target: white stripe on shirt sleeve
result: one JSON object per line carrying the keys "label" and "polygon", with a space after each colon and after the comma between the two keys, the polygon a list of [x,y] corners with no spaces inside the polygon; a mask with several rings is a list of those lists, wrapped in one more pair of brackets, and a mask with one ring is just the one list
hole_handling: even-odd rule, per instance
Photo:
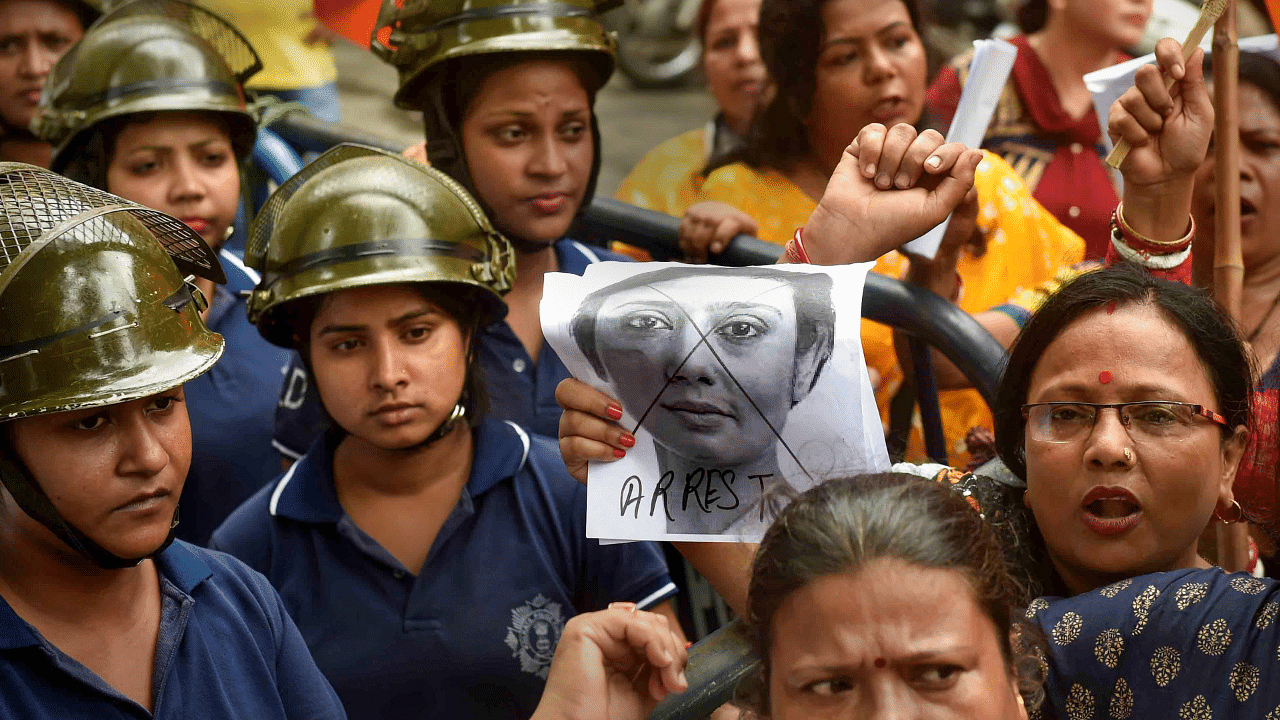
{"label": "white stripe on shirt sleeve", "polygon": [[668,582],[666,585],[636,603],[638,609],[646,610],[677,591],[676,585],[672,582]]}

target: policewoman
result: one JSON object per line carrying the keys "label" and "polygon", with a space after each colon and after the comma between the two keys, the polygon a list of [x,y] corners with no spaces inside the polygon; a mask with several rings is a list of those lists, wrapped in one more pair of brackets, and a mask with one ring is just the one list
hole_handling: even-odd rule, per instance
{"label": "policewoman", "polygon": [[229,552],[265,574],[280,593],[318,663],[353,718],[528,718],[536,707],[559,636],[570,616],[623,600],[650,607],[674,592],[664,563],[653,544],[602,545],[585,537],[585,489],[566,473],[555,441],[530,434],[515,423],[483,417],[487,395],[479,365],[483,330],[502,318],[516,267],[511,247],[460,185],[442,173],[401,157],[345,144],[327,152],[275,192],[252,226],[246,258],[264,277],[249,300],[249,314],[267,340],[299,351],[333,425],[279,480],[259,491],[215,532],[211,546]]}
{"label": "policewoman", "polygon": [[263,577],[229,556],[174,541],[177,510],[192,449],[182,386],[215,365],[224,344],[201,320],[202,294],[188,278],[222,279],[216,256],[196,234],[173,218],[28,165],[0,164],[0,433],[0,717],[29,719],[184,718],[344,718],[340,703],[316,667],[278,596]]}
{"label": "policewoman", "polygon": [[[614,70],[616,43],[598,19],[596,0],[541,1],[531,0],[444,0],[430,3],[384,4],[371,47],[399,72],[400,84],[393,101],[400,107],[423,113],[429,163],[463,185],[514,247],[517,278],[506,299],[509,311],[505,319],[485,329],[479,355],[494,416],[514,421],[537,434],[557,436],[560,411],[554,396],[556,385],[570,373],[543,337],[539,318],[543,274],[552,270],[581,275],[591,263],[625,257],[566,237],[572,222],[593,196],[601,162],[600,139],[593,109],[595,94]],[[323,415],[306,398],[302,368],[294,367],[294,382],[283,392],[276,437],[281,452],[297,455],[323,423]]]}
{"label": "policewoman", "polygon": [[193,459],[184,499],[180,538],[204,545],[212,532],[231,511],[279,472],[279,462],[271,444],[276,399],[289,354],[263,340],[248,321],[244,296],[259,279],[234,253],[222,247],[234,222],[241,195],[241,168],[249,161],[256,138],[260,108],[247,99],[242,85],[262,67],[257,55],[236,29],[205,9],[176,0],[135,0],[107,13],[53,69],[36,124],[41,136],[54,145],[52,169],[77,180],[178,217],[218,252],[229,281],[222,287],[200,279],[196,281],[211,301],[204,322],[226,339],[226,353],[210,372],[188,385],[187,400],[193,427]]}

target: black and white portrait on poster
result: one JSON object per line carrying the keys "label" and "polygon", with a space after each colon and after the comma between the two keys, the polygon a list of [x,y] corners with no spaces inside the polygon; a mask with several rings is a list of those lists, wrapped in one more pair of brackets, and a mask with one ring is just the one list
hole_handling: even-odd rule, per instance
{"label": "black and white portrait on poster", "polygon": [[616,540],[658,539],[743,541],[758,540],[778,512],[798,493],[828,478],[887,469],[888,459],[861,348],[860,310],[867,265],[835,267],[785,266],[734,268],[657,263],[604,263],[590,266],[584,276],[548,274],[541,309],[544,334],[575,377],[618,399],[624,409],[623,425],[636,436],[637,444],[623,460],[590,466],[587,536]]}

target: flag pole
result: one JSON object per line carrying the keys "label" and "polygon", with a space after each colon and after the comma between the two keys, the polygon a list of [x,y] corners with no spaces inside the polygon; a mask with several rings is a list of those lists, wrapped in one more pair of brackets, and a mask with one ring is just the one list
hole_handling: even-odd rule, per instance
{"label": "flag pole", "polygon": [[[1227,7],[1216,24],[1213,42],[1215,125],[1216,206],[1214,236],[1213,283],[1214,297],[1238,324],[1241,318],[1241,299],[1244,271],[1241,248],[1240,223],[1241,219],[1239,166],[1240,162],[1238,82],[1239,57],[1236,0],[1228,0]],[[1243,571],[1248,565],[1248,523],[1232,524],[1217,523],[1218,564],[1229,572]]]}

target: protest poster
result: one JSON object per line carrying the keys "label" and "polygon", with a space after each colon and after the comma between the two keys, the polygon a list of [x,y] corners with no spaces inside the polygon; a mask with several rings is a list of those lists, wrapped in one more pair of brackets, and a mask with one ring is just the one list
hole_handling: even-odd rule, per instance
{"label": "protest poster", "polygon": [[826,479],[888,469],[888,458],[861,347],[861,300],[869,264],[831,267],[801,265],[731,268],[663,263],[611,263],[592,264],[582,277],[559,273],[546,275],[541,314],[545,337],[575,377],[619,400],[624,413],[621,423],[638,441],[623,460],[592,464],[589,470],[587,536],[609,540],[757,541],[780,510],[799,493]]}

